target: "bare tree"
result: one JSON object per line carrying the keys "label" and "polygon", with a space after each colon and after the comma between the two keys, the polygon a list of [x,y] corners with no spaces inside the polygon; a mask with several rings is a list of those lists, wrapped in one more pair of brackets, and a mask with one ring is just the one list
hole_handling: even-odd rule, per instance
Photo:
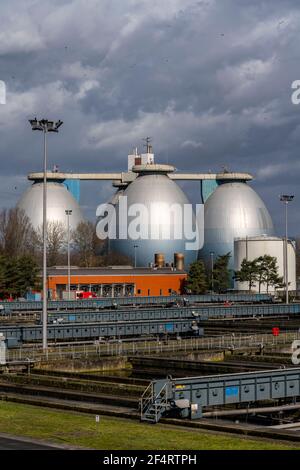
{"label": "bare tree", "polygon": [[29,253],[31,254],[35,254],[38,242],[35,232],[28,217],[23,209],[15,208],[3,209],[0,213],[0,248],[1,252],[10,257],[16,257],[25,255]]}
{"label": "bare tree", "polygon": [[80,266],[89,267],[97,265],[98,260],[97,253],[99,246],[104,243],[97,238],[95,226],[92,222],[88,221],[84,222],[80,222],[72,234],[73,259],[77,260],[77,262]]}
{"label": "bare tree", "polygon": [[110,251],[108,254],[104,255],[99,258],[99,265],[102,266],[132,266],[132,259],[129,257],[125,255],[115,251]]}
{"label": "bare tree", "polygon": [[[67,237],[66,230],[64,224],[61,222],[47,221],[47,266],[53,266],[62,264],[66,264],[65,253],[66,249]],[[42,227],[39,227],[36,232],[38,241],[40,256],[42,256],[43,248],[43,234]]]}

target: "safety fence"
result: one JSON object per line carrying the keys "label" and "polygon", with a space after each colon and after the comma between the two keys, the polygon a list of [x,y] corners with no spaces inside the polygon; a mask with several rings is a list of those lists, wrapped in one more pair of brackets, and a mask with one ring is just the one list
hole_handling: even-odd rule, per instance
{"label": "safety fence", "polygon": [[123,341],[109,342],[95,341],[91,343],[63,344],[50,345],[46,351],[43,351],[40,346],[32,347],[24,347],[16,349],[7,350],[6,361],[24,361],[29,360],[38,362],[51,361],[55,361],[96,356],[100,358],[105,357],[131,356],[138,354],[144,355],[147,354],[170,353],[207,350],[235,350],[245,348],[260,348],[284,345],[291,345],[293,341],[300,339],[300,332],[282,332],[277,336],[270,334],[227,334],[214,337],[169,339],[161,341],[155,340]]}

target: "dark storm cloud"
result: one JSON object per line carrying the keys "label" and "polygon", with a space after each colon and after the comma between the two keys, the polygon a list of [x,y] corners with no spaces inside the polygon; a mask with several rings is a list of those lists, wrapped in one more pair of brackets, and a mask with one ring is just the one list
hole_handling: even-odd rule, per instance
{"label": "dark storm cloud", "polygon": [[[219,171],[224,165],[231,170],[248,171],[257,176],[253,185],[266,201],[280,233],[282,229],[282,215],[278,195],[283,192],[293,193],[297,196],[291,208],[290,227],[294,235],[299,234],[300,217],[298,211],[300,205],[298,152],[300,136],[300,107],[291,104],[291,82],[300,78],[298,45],[300,12],[298,1],[224,0],[185,1],[175,0],[89,0],[75,0],[50,2],[3,0],[1,6],[0,55],[0,79],[7,81],[7,105],[0,105],[1,206],[13,205],[27,184],[24,176],[30,171],[41,169],[41,136],[31,133],[26,120],[36,115],[62,119],[65,123],[59,135],[51,136],[49,144],[49,168],[55,163],[63,170],[75,172],[125,170],[128,151],[137,145],[141,148],[143,136],[153,136],[157,160],[172,163],[181,171]],[[111,188],[106,184],[84,183],[82,187],[82,203],[89,217],[93,217],[97,205],[108,197]],[[195,201],[198,197],[198,186],[190,186],[189,194]]]}

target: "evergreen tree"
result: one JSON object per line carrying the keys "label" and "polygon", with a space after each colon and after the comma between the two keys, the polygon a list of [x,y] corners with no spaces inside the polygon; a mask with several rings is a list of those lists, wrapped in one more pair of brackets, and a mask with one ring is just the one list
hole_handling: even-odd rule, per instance
{"label": "evergreen tree", "polygon": [[258,279],[257,264],[257,260],[249,261],[248,261],[244,258],[241,264],[240,270],[235,272],[235,280],[239,282],[244,282],[248,283],[248,288],[250,293],[252,287],[254,286]]}
{"label": "evergreen tree", "polygon": [[189,273],[185,284],[185,288],[193,294],[203,294],[207,292],[208,287],[207,278],[203,261],[199,260],[191,264]]}
{"label": "evergreen tree", "polygon": [[[272,257],[267,255],[266,255],[258,257],[253,261],[255,261],[255,265],[256,275],[259,291],[260,294],[261,292],[261,285],[264,284],[268,276],[268,270],[270,270]],[[275,263],[276,265],[276,261],[275,259]]]}
{"label": "evergreen tree", "polygon": [[[269,255],[265,255],[258,258],[257,261],[262,268],[263,273],[262,278],[262,283],[266,285],[268,293],[269,286],[278,287],[283,287],[283,278],[278,275],[278,271],[277,258]],[[259,293],[260,291],[260,285],[259,287]]]}
{"label": "evergreen tree", "polygon": [[16,264],[16,259],[14,258],[6,258],[5,279],[5,290],[6,296],[13,297],[17,296],[17,288],[16,286],[18,277],[17,273]]}
{"label": "evergreen tree", "polygon": [[230,272],[228,268],[229,261],[231,256],[230,252],[222,256],[219,256],[214,264],[213,271],[213,287],[211,284],[211,289],[217,292],[223,292],[227,290],[230,286]]}
{"label": "evergreen tree", "polygon": [[38,265],[33,257],[29,255],[25,255],[17,258],[13,258],[2,255],[0,258],[0,294],[1,298],[6,298],[9,296],[15,297],[24,296],[28,290],[38,288],[39,276],[38,278],[39,270]]}
{"label": "evergreen tree", "polygon": [[4,255],[0,255],[0,297],[3,298],[5,294],[6,290],[6,259]]}
{"label": "evergreen tree", "polygon": [[267,294],[269,291],[269,286],[273,286],[276,290],[276,288],[281,288],[285,287],[285,283],[283,277],[281,277],[277,274],[279,273],[271,273],[268,279],[267,286]]}
{"label": "evergreen tree", "polygon": [[249,286],[249,292],[257,282],[258,286],[259,294],[261,291],[261,286],[265,284],[268,293],[270,286],[277,287],[283,287],[283,278],[278,275],[278,271],[277,258],[269,255],[265,255],[257,258],[251,261],[248,261],[245,259],[242,261],[240,270],[235,273],[235,279],[239,282],[247,282]]}
{"label": "evergreen tree", "polygon": [[35,260],[29,255],[24,256],[19,258],[15,261],[16,277],[16,294],[19,296],[24,296],[28,291],[37,288],[39,270],[38,266]]}

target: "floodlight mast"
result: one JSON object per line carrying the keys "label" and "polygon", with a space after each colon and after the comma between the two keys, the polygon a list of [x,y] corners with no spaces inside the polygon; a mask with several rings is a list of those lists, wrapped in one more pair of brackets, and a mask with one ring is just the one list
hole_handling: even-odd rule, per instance
{"label": "floodlight mast", "polygon": [[68,268],[68,300],[71,300],[71,278],[70,259],[70,217],[72,214],[72,210],[69,209],[64,211],[67,217],[67,248]]}
{"label": "floodlight mast", "polygon": [[214,291],[214,254],[216,254],[212,251],[211,253],[210,251],[211,265],[211,292],[213,295]]}
{"label": "floodlight mast", "polygon": [[290,202],[294,199],[294,195],[281,195],[280,197],[280,201],[285,203],[285,233],[284,254],[284,279],[285,283],[286,299],[286,304],[290,303],[289,302],[289,298],[288,279],[288,217],[287,210],[289,201]]}
{"label": "floodlight mast", "polygon": [[35,131],[35,130],[42,131],[44,135],[44,160],[43,183],[43,304],[42,325],[43,335],[42,333],[43,350],[46,351],[48,347],[47,334],[47,299],[48,295],[47,282],[47,179],[46,175],[47,171],[47,132],[54,132],[58,133],[58,129],[64,123],[60,120],[56,122],[45,119],[39,120],[35,117],[35,119],[29,120],[32,130]]}

